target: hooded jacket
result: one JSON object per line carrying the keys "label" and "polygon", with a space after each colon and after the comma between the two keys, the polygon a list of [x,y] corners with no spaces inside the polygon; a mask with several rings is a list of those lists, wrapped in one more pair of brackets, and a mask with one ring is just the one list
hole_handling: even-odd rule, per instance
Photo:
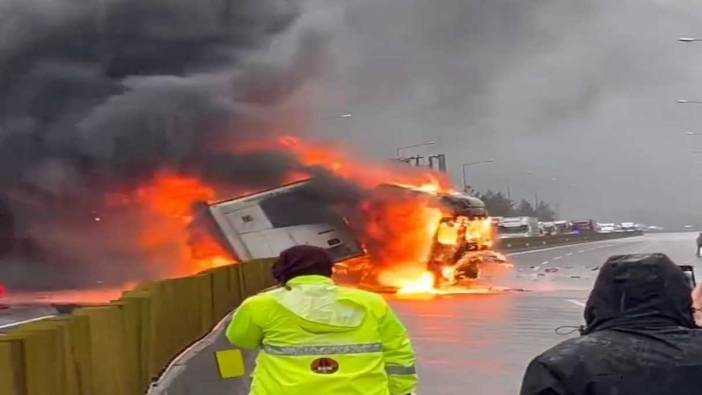
{"label": "hooded jacket", "polygon": [[417,379],[414,367],[415,357],[407,332],[381,296],[360,290],[338,287],[328,277],[315,275],[297,276],[287,281],[286,286],[259,294],[246,300],[235,313],[225,335],[232,344],[247,349],[260,349],[253,375],[251,395],[404,395],[414,391]]}
{"label": "hooded jacket", "polygon": [[665,254],[638,254],[611,257],[602,268],[586,305],[584,316],[586,323],[583,336],[565,341],[537,357],[529,364],[522,384],[521,395],[651,395],[666,394],[683,395],[702,394],[702,333],[694,324],[690,287],[682,271]]}

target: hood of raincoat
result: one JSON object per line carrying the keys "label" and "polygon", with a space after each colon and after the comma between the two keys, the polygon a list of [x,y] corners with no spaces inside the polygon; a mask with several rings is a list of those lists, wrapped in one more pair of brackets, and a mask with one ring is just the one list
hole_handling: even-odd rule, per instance
{"label": "hood of raincoat", "polygon": [[365,307],[357,302],[343,297],[336,286],[330,278],[323,276],[311,275],[309,276],[299,276],[287,282],[286,287],[278,290],[274,295],[277,302],[283,307],[298,317],[298,325],[309,332],[316,333],[343,332],[352,330],[360,326],[366,317],[367,311]]}
{"label": "hood of raincoat", "polygon": [[613,256],[603,265],[587,303],[584,314],[586,322],[585,334],[603,330],[634,331],[654,331],[674,327],[695,328],[692,311],[691,289],[681,269],[664,254],[655,253]]}

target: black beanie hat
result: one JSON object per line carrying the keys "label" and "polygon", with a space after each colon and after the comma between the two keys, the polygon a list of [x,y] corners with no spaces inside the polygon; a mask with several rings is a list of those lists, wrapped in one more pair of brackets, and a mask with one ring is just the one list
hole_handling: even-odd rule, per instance
{"label": "black beanie hat", "polygon": [[330,256],[324,249],[317,247],[305,245],[300,245],[289,248],[283,251],[272,268],[273,276],[279,283],[284,284],[292,278],[303,275],[319,275],[331,277],[334,263]]}

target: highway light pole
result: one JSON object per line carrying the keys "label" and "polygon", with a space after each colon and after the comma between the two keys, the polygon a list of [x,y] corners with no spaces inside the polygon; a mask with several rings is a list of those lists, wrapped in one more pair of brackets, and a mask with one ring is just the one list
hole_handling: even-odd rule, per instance
{"label": "highway light pole", "polygon": [[462,164],[463,189],[464,193],[469,193],[468,189],[469,189],[467,181],[467,176],[466,169],[473,166],[482,165],[492,164],[496,163],[495,160],[482,160],[484,161],[479,161],[467,163]]}
{"label": "highway light pole", "polygon": [[352,118],[353,116],[353,114],[349,113],[344,113],[340,114],[324,116],[320,118],[317,119],[321,120],[334,120],[348,118]]}
{"label": "highway light pole", "polygon": [[419,143],[400,147],[396,148],[396,155],[398,159],[401,158],[401,151],[405,150],[406,149],[412,148],[425,146],[437,144],[436,143],[435,141],[427,141],[425,142]]}

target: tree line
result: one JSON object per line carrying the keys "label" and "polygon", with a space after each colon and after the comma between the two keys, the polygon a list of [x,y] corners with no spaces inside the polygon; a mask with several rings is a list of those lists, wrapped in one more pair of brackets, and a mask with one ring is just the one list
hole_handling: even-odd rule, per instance
{"label": "tree line", "polygon": [[557,219],[557,213],[548,202],[538,201],[536,207],[526,199],[521,199],[518,203],[499,192],[489,190],[484,193],[476,192],[472,195],[482,200],[486,204],[489,214],[494,217],[518,217],[522,216],[535,217],[542,221],[553,221]]}

